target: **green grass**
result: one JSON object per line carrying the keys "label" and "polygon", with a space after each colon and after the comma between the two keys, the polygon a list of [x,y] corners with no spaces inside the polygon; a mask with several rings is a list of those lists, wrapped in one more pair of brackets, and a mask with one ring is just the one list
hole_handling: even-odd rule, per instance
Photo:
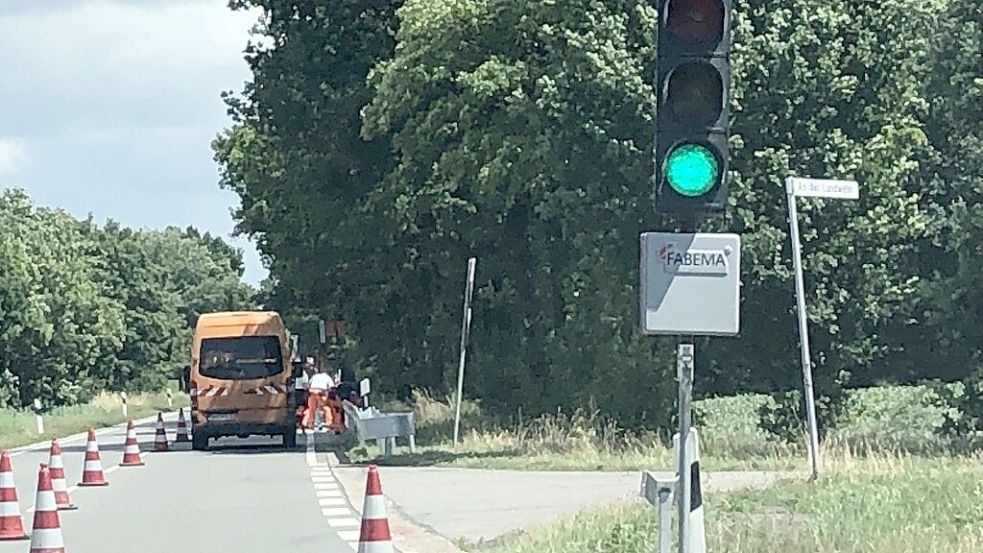
{"label": "green grass", "polygon": [[[372,462],[382,465],[424,465],[475,468],[542,470],[594,470],[623,471],[664,468],[669,469],[673,466],[671,446],[667,436],[652,432],[625,432],[610,421],[604,421],[598,412],[579,411],[570,415],[557,413],[507,425],[489,416],[475,402],[465,402],[462,408],[462,430],[460,442],[456,448],[452,445],[453,425],[453,408],[449,399],[439,400],[419,393],[411,404],[384,404],[383,410],[413,410],[417,432],[417,453],[411,454],[406,444],[400,444],[393,456],[383,459],[373,443],[351,449],[348,453],[350,460],[357,463]],[[807,460],[798,447],[767,436],[755,427],[753,411],[746,415],[731,398],[698,403],[697,414],[706,425],[701,436],[701,449],[707,470],[770,469],[794,470],[807,468]],[[749,418],[736,426],[714,420],[714,414],[728,411],[714,408],[715,402],[729,406],[731,410]],[[699,415],[708,410],[710,415]]]}
{"label": "green grass", "polygon": [[[417,432],[417,453],[410,453],[406,444],[401,444],[393,456],[383,459],[373,443],[351,448],[347,453],[351,462],[389,465],[538,470],[605,470],[610,471],[673,470],[674,465],[669,437],[655,432],[628,432],[603,419],[598,412],[579,411],[570,415],[559,413],[508,423],[483,411],[479,403],[465,402],[462,407],[462,430],[460,444],[453,446],[453,408],[450,398],[439,399],[418,393],[410,404],[384,403],[382,410],[414,411]],[[895,387],[870,390],[857,390],[841,420],[824,444],[831,452],[846,451],[896,454],[902,452],[927,456],[980,450],[980,437],[947,438],[941,432],[947,408],[929,387]],[[776,405],[770,396],[748,394],[739,396],[704,399],[694,403],[695,420],[701,433],[702,466],[708,471],[737,470],[808,471],[807,439],[803,434],[791,443],[760,429],[758,409]]]}
{"label": "green grass", "polygon": [[[122,412],[122,402],[118,395],[103,393],[88,404],[55,408],[50,412],[44,414],[45,434],[39,436],[37,432],[35,414],[31,411],[8,409],[0,409],[0,448],[11,448],[83,432],[90,428],[98,428],[126,422]],[[160,411],[166,411],[168,407],[166,394],[162,392],[145,394],[130,394],[128,398],[128,418],[136,419],[152,415]],[[173,399],[175,408],[187,405],[186,395],[175,393]]]}
{"label": "green grass", "polygon": [[[968,553],[983,552],[983,459],[980,455],[931,459],[887,455],[858,458],[844,449],[839,456],[829,456],[826,474],[817,481],[782,481],[767,489],[704,495],[708,550],[717,553]],[[548,525],[533,527],[487,544],[466,546],[467,550],[491,553],[647,553],[653,550],[656,533],[656,510],[641,501],[590,510]]]}

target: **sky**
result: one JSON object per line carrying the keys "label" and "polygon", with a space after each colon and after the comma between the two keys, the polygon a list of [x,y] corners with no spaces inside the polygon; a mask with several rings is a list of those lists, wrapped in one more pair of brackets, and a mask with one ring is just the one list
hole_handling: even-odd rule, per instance
{"label": "sky", "polygon": [[241,92],[250,74],[242,53],[259,12],[234,12],[227,7],[227,0],[0,0],[0,188],[25,188],[36,204],[63,208],[80,218],[92,214],[100,224],[110,219],[135,228],[194,227],[223,237],[244,250],[247,282],[257,283],[267,275],[252,244],[243,237],[233,238],[232,208],[239,204],[237,195],[219,188],[219,170],[209,145],[216,135],[231,124],[220,96],[222,91]]}

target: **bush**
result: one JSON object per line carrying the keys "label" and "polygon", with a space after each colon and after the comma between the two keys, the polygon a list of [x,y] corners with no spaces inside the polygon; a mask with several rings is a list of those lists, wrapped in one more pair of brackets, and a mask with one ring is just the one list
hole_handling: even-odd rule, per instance
{"label": "bush", "polygon": [[851,390],[846,394],[842,414],[832,423],[835,429],[829,438],[833,442],[855,446],[868,445],[891,448],[898,448],[911,452],[923,450],[938,445],[950,421],[958,421],[962,415],[953,401],[962,394],[963,385],[957,383],[911,386],[888,386]]}

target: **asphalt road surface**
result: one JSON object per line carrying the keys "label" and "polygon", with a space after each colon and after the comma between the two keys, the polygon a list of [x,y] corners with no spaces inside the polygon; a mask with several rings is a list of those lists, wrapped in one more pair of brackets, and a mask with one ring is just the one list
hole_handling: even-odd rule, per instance
{"label": "asphalt road surface", "polygon": [[[59,512],[66,549],[69,553],[152,553],[236,551],[242,553],[281,551],[296,553],[343,553],[357,550],[359,520],[338,486],[321,454],[315,454],[313,441],[299,435],[297,450],[283,451],[279,438],[226,439],[212,442],[208,451],[194,453],[187,444],[173,444],[175,425],[173,415],[166,421],[172,451],[152,453],[156,421],[141,422],[137,429],[145,467],[120,467],[126,428],[118,427],[101,431],[97,436],[108,487],[78,488],[84,459],[85,436],[60,441],[71,499],[79,509]],[[25,529],[31,530],[39,464],[48,462],[49,452],[47,448],[13,451],[12,462]],[[0,542],[0,553],[27,553],[28,541]]]}

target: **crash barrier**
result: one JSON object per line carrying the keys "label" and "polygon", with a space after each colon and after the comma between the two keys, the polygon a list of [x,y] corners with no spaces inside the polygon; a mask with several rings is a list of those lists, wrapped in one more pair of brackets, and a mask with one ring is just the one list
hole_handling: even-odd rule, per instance
{"label": "crash barrier", "polygon": [[[706,553],[705,530],[699,460],[699,442],[697,430],[692,427],[686,443],[691,485],[690,503],[687,507],[687,515],[688,553]],[[673,497],[678,497],[680,481],[678,467],[676,474],[669,478],[661,478],[650,472],[642,473],[641,496],[658,509],[659,515],[659,553],[671,553],[671,519],[673,508]],[[674,450],[679,451],[679,433],[674,436]]]}
{"label": "crash barrier", "polygon": [[349,427],[353,430],[358,441],[362,445],[369,440],[376,440],[384,457],[392,454],[395,448],[397,438],[404,437],[408,439],[411,453],[415,453],[415,429],[413,413],[381,412],[373,406],[364,409],[360,409],[346,400],[342,403],[347,421],[351,421]]}

